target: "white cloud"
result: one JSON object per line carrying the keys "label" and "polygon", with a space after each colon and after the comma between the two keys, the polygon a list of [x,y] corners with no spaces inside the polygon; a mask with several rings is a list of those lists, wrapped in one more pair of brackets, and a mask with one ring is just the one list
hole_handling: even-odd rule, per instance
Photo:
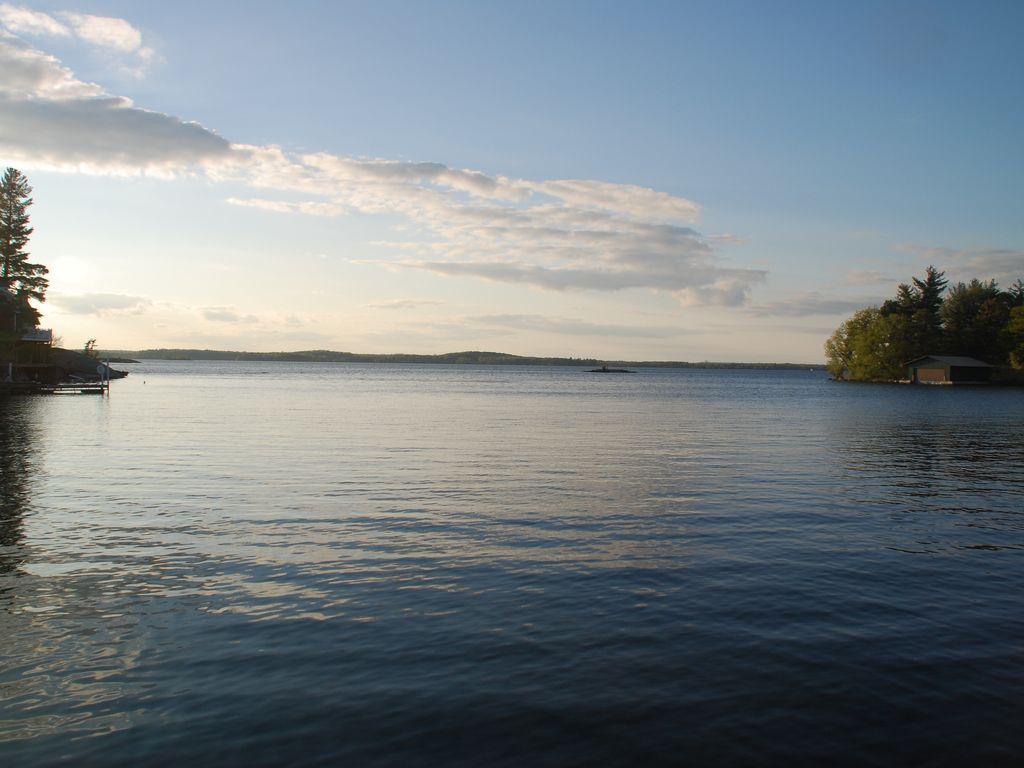
{"label": "white cloud", "polygon": [[[528,285],[553,290],[600,290],[645,289],[673,293],[682,303],[733,306],[746,304],[753,286],[764,280],[765,271],[722,264],[714,242],[689,226],[699,215],[699,207],[690,200],[636,185],[569,179],[546,181],[515,179],[436,163],[350,157],[323,153],[295,154],[273,146],[232,145],[208,129],[166,114],[147,111],[77,79],[54,58],[10,40],[0,40],[0,63],[13,62],[16,75],[9,86],[0,86],[0,154],[30,166],[98,173],[143,173],[169,176],[190,172],[264,192],[260,197],[232,196],[229,203],[286,214],[341,216],[352,213],[400,216],[409,239],[379,262],[392,267],[421,269],[453,277],[468,277]],[[131,30],[110,20],[62,15],[79,34],[125,51],[141,43]]]}
{"label": "white cloud", "polygon": [[664,221],[697,221],[700,208],[692,201],[634,185],[611,183],[587,180],[556,180],[543,182],[523,182],[523,186],[558,199],[572,206],[600,209],[645,220]]}
{"label": "white cloud", "polygon": [[[233,203],[282,212],[301,212],[319,215],[340,215],[349,212],[402,214],[419,228],[420,239],[395,245],[406,257],[384,264],[422,269],[449,276],[475,277],[552,289],[613,290],[643,288],[673,292],[686,304],[740,305],[746,301],[752,286],[764,280],[764,270],[727,268],[717,263],[715,247],[697,231],[675,222],[695,217],[698,208],[689,201],[629,185],[616,185],[586,181],[532,182],[452,170],[437,164],[370,161],[320,155],[290,157],[277,148],[245,148],[255,160],[252,166],[239,169],[252,185],[319,196],[327,200],[288,201],[231,199]],[[551,201],[556,190],[561,199]]]}
{"label": "white cloud", "polygon": [[551,290],[581,290],[614,291],[635,288],[644,288],[667,291],[675,294],[685,305],[704,305],[737,306],[745,303],[752,283],[763,281],[764,273],[754,270],[726,270],[717,268],[696,266],[683,262],[667,265],[667,269],[615,269],[563,267],[550,268],[533,264],[498,261],[436,261],[432,262],[403,262],[400,266],[425,270],[452,277],[471,276],[497,282],[518,283]]}
{"label": "white cloud", "polygon": [[141,32],[124,19],[90,15],[73,12],[61,12],[57,15],[69,25],[77,37],[91,44],[125,53],[137,53],[146,58],[152,55],[151,50],[143,48]]}
{"label": "white cloud", "polygon": [[306,167],[322,173],[324,177],[337,181],[348,182],[376,183],[390,186],[401,185],[432,185],[481,197],[505,200],[523,200],[530,194],[523,184],[504,177],[492,177],[478,171],[463,169],[453,169],[439,163],[427,162],[407,162],[378,159],[358,159],[322,153],[304,155],[302,162]]}
{"label": "white cloud", "polygon": [[125,58],[132,65],[128,68],[136,75],[142,75],[142,67],[154,58],[154,50],[144,45],[141,32],[125,19],[92,15],[71,11],[59,11],[51,14],[5,3],[0,5],[0,28],[10,34],[22,37],[45,38],[49,37],[70,38],[80,41],[108,54],[115,54]]}
{"label": "white cloud", "polygon": [[229,203],[285,213],[337,216],[353,212],[402,214],[419,228],[417,240],[392,245],[394,250],[407,254],[403,260],[383,260],[386,265],[419,268],[450,276],[469,276],[559,290],[572,289],[612,290],[644,288],[674,292],[686,304],[738,305],[745,302],[753,285],[763,280],[763,270],[725,268],[717,264],[712,242],[681,222],[692,221],[700,210],[693,202],[637,186],[582,180],[536,182],[449,168],[441,164],[359,159],[325,154],[290,155],[277,147],[234,147],[239,158],[244,154],[249,162],[216,168],[214,172],[255,187],[313,196],[320,199],[288,200],[230,198]]}
{"label": "white cloud", "polygon": [[143,297],[119,294],[102,293],[64,294],[50,292],[46,302],[70,314],[106,316],[111,315],[131,315],[143,313],[152,305],[152,301]]}
{"label": "white cloud", "polygon": [[228,142],[196,123],[188,123],[171,116],[136,108],[128,99],[106,95],[99,86],[78,80],[53,57],[16,42],[0,40],[0,71],[5,72],[0,87],[0,152],[11,161],[37,167],[104,173],[129,174],[137,173],[172,174],[206,162],[226,159],[231,155]]}
{"label": "white cloud", "polygon": [[70,99],[87,99],[103,95],[103,90],[97,85],[80,81],[55,58],[16,41],[0,39],[0,71],[4,74],[0,80],[0,93],[11,99],[44,101]]}
{"label": "white cloud", "polygon": [[49,14],[22,7],[18,7],[5,3],[0,5],[0,24],[10,32],[17,35],[38,36],[68,37],[72,34],[70,29]]}

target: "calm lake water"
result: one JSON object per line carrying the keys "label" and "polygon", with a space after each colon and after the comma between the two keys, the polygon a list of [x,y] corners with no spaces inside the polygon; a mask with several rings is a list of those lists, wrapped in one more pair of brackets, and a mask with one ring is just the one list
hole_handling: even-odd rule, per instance
{"label": "calm lake water", "polygon": [[0,761],[4,765],[624,766],[629,765],[1021,765],[1024,761],[1024,395],[1021,390],[839,385],[817,372],[641,370],[630,376],[598,376],[567,368],[153,362],[133,366],[109,396],[0,399]]}

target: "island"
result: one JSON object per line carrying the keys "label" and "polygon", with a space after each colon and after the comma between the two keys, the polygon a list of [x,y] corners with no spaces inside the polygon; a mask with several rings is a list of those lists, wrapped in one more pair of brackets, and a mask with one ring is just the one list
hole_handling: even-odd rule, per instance
{"label": "island", "polygon": [[610,368],[606,365],[602,365],[601,367],[597,368],[589,369],[588,372],[593,373],[632,373],[634,372],[625,368]]}
{"label": "island", "polygon": [[947,287],[948,283],[943,272],[929,265],[924,276],[899,285],[895,297],[860,310],[839,326],[825,344],[826,364],[833,379],[841,381],[928,384],[987,383],[1024,384],[1024,280],[1019,279],[1005,291],[993,280],[984,281],[976,278]]}

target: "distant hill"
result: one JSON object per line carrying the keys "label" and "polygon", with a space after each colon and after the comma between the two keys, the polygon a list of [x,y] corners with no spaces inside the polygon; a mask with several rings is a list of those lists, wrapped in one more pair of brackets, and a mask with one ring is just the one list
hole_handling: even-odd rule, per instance
{"label": "distant hill", "polygon": [[181,360],[312,362],[337,363],[388,363],[411,364],[574,366],[614,365],[619,366],[710,369],[824,370],[824,364],[720,362],[647,361],[602,360],[585,358],[541,357],[520,356],[496,352],[470,351],[433,355],[413,354],[368,354],[320,350],[289,352],[254,352],[184,349],[151,349],[134,351],[124,350],[106,350],[99,353],[102,358]]}

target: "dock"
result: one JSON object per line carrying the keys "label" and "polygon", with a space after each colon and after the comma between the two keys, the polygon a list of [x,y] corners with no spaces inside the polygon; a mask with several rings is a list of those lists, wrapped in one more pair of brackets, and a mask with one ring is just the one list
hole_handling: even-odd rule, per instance
{"label": "dock", "polygon": [[91,382],[63,382],[58,384],[46,385],[41,385],[39,394],[97,394],[102,395],[107,393],[109,389],[109,381],[93,381]]}
{"label": "dock", "polygon": [[48,384],[36,382],[17,382],[13,383],[7,382],[0,383],[0,395],[61,394],[61,395],[86,394],[104,395],[109,393],[109,381],[62,382],[54,384]]}

